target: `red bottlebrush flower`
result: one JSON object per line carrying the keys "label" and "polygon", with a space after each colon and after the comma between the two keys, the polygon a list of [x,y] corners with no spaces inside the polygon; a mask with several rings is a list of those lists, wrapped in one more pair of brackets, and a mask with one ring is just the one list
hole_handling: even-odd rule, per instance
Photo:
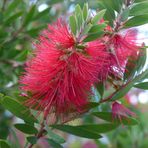
{"label": "red bottlebrush flower", "polygon": [[104,43],[101,42],[101,40],[97,40],[95,41],[89,42],[87,47],[86,49],[87,53],[93,57],[93,60],[94,58],[97,62],[95,63],[98,63],[98,67],[100,70],[98,76],[99,80],[103,80],[106,79],[107,75],[106,73],[108,72],[108,62],[111,62],[108,59],[108,52],[106,51],[106,47]]}
{"label": "red bottlebrush flower", "polygon": [[135,113],[131,111],[120,103],[116,101],[116,103],[115,101],[112,105],[112,115],[113,119],[117,119],[116,118],[120,120],[120,122],[122,122],[122,118],[127,118],[129,116],[136,116],[136,114]]}
{"label": "red bottlebrush flower", "polygon": [[[59,48],[69,48],[73,46],[75,42],[74,40],[74,36],[73,38],[72,34],[70,34],[67,26],[65,22],[59,19],[55,24],[51,25],[49,23],[48,28],[49,29],[44,30],[42,34],[45,37],[49,39],[51,43],[52,43],[56,46],[58,47],[59,45]],[[49,32],[50,30],[50,34]]]}
{"label": "red bottlebrush flower", "polygon": [[[74,39],[72,35],[69,31],[67,25],[61,21],[57,21],[59,22],[53,25],[55,26],[49,25],[48,29],[43,32],[38,43],[35,44],[36,49],[34,57],[27,63],[26,72],[22,77],[20,81],[23,86],[21,87],[23,91],[28,91],[32,93],[32,97],[26,101],[26,105],[31,107],[36,104],[40,104],[36,107],[44,108],[44,114],[46,115],[52,111],[54,111],[58,114],[67,113],[72,109],[74,109],[79,112],[81,112],[81,107],[88,103],[90,95],[92,94],[91,89],[92,84],[98,81],[98,74],[101,68],[101,63],[98,59],[93,58],[91,50],[92,49],[93,53],[96,47],[89,45],[89,48],[83,50],[81,49],[76,49]],[[104,58],[104,51],[100,52],[100,54],[102,62]]]}
{"label": "red bottlebrush flower", "polygon": [[137,35],[137,31],[135,30],[128,30],[123,33],[119,33],[114,35],[114,36],[105,35],[102,40],[103,40],[104,44],[106,44],[106,49],[108,53],[108,56],[106,57],[108,62],[103,70],[103,74],[109,75],[113,75],[116,77],[122,77],[125,70],[126,63],[129,57],[133,58],[138,57],[139,51],[140,46],[137,45],[137,40],[136,42]]}

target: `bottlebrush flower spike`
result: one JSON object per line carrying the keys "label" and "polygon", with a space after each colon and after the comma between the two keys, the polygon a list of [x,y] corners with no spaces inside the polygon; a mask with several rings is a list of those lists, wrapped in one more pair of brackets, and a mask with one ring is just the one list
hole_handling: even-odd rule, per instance
{"label": "bottlebrush flower spike", "polygon": [[100,57],[101,61],[98,60],[98,58],[93,58],[92,54],[95,50],[99,50],[91,44],[86,48],[84,50],[76,48],[75,44],[75,40],[73,36],[68,29],[67,25],[63,21],[59,20],[58,22],[53,25],[49,25],[47,29],[43,31],[39,39],[39,43],[35,43],[36,50],[32,59],[27,62],[27,66],[25,69],[26,71],[22,77],[20,81],[22,85],[21,89],[24,91],[28,91],[32,93],[32,97],[25,102],[27,106],[31,107],[36,104],[40,104],[36,108],[44,108],[44,114],[46,115],[53,111],[57,114],[61,114],[68,113],[72,109],[76,110],[77,112],[81,112],[81,108],[88,103],[90,95],[92,94],[91,89],[92,84],[98,81],[98,73],[100,72],[103,61],[105,55],[104,51],[100,49],[100,52],[98,52],[98,56]]}
{"label": "bottlebrush flower spike", "polygon": [[122,118],[126,118],[125,119],[129,116],[133,116],[136,117],[136,114],[135,113],[131,111],[120,103],[116,101],[112,104],[112,113],[113,121],[115,119],[119,119],[122,124]]}
{"label": "bottlebrush flower spike", "polygon": [[115,51],[116,56],[118,61],[116,63],[116,67],[120,68],[123,73],[124,73],[125,69],[125,66],[128,58],[131,57],[138,57],[139,50],[140,46],[137,45],[137,30],[128,30],[123,34],[116,34],[113,38],[111,42],[113,44]]}
{"label": "bottlebrush flower spike", "polygon": [[108,59],[108,55],[109,57],[107,50],[106,52],[106,47],[104,43],[101,42],[101,40],[97,40],[95,41],[89,42],[87,47],[86,49],[87,53],[93,57],[93,60],[94,58],[97,62],[95,63],[98,63],[98,67],[100,70],[98,75],[98,79],[102,81],[103,80],[107,78],[108,68],[109,70],[108,64],[110,61]]}
{"label": "bottlebrush flower spike", "polygon": [[[137,30],[131,29],[121,33],[118,33],[110,37],[110,35],[105,35],[102,40],[103,40],[104,43],[106,43],[106,49],[108,52],[107,60],[109,61],[104,70],[106,72],[102,72],[104,73],[112,75],[119,77],[122,77],[125,70],[126,63],[129,57],[134,57],[134,58],[138,57],[139,51],[139,49],[142,47],[137,44]],[[109,69],[108,70],[108,71],[105,70]]]}

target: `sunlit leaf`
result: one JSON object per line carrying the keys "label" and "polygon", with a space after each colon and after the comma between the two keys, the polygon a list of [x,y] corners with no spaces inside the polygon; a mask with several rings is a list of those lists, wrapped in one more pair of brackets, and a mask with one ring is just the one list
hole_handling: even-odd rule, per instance
{"label": "sunlit leaf", "polygon": [[136,4],[132,7],[130,11],[130,15],[135,16],[139,15],[148,14],[148,8],[147,10],[148,6],[148,1],[143,1],[145,2],[141,2]]}
{"label": "sunlit leaf", "polygon": [[143,25],[147,23],[148,23],[148,14],[143,14],[145,15],[141,15],[130,18],[124,25],[124,28],[136,27],[137,26]]}
{"label": "sunlit leaf", "polygon": [[71,15],[69,19],[70,27],[74,35],[76,35],[77,30],[77,26],[75,16],[73,14],[72,17]]}
{"label": "sunlit leaf", "polygon": [[92,20],[92,24],[97,24],[103,17],[106,11],[105,9],[100,11],[94,16],[94,18]]}
{"label": "sunlit leaf", "polygon": [[89,35],[82,41],[86,42],[89,42],[101,37],[102,36],[104,32],[102,31],[94,33],[87,34]]}
{"label": "sunlit leaf", "polygon": [[84,20],[87,20],[89,14],[88,3],[85,3],[83,9],[83,16]]}

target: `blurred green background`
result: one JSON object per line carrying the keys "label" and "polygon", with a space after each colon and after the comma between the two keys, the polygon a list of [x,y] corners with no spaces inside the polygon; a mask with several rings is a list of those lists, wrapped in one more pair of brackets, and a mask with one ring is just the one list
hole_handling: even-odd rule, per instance
{"label": "blurred green background", "polygon": [[[36,40],[41,30],[46,27],[48,23],[54,22],[57,18],[61,17],[67,21],[68,17],[73,11],[76,4],[80,4],[82,7],[85,2],[89,2],[89,6],[94,12],[98,9],[98,5],[97,0],[0,0],[0,93],[7,95],[15,96],[18,91],[19,87],[18,82],[19,77],[23,71],[23,67],[24,67],[27,56],[34,48],[32,42]],[[105,135],[102,139],[94,141],[89,140],[76,137],[70,135],[66,135],[67,143],[63,146],[66,148],[124,148],[148,148],[148,104],[146,104],[148,100],[148,92],[136,89],[133,89],[129,95],[127,103],[130,106],[134,105],[135,110],[138,114],[139,124],[138,126],[130,127],[121,127]],[[0,106],[0,139],[12,138],[14,142],[12,147],[19,148],[24,142],[24,137],[18,131],[15,135],[15,129],[11,128],[13,122],[15,122],[19,119],[15,119],[11,113],[5,110]],[[48,148],[48,144],[41,140],[35,147]],[[94,119],[85,118],[84,120],[93,122]],[[75,124],[82,121],[77,120],[72,122]],[[105,105],[104,108],[108,108],[108,105]],[[148,36],[144,31],[143,34]],[[140,30],[143,30],[141,26]],[[143,93],[143,95],[140,94]]]}

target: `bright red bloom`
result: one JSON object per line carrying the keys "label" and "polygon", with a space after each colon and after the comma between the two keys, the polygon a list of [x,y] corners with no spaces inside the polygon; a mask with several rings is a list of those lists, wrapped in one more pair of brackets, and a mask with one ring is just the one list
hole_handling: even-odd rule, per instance
{"label": "bright red bloom", "polygon": [[108,64],[110,61],[108,59],[108,52],[106,51],[106,47],[104,43],[101,42],[101,40],[97,40],[95,41],[89,42],[87,47],[86,49],[87,53],[93,57],[93,60],[94,58],[97,62],[95,63],[98,63],[98,67],[100,70],[99,69],[98,79],[102,81],[102,80],[106,79],[107,75],[106,72],[108,72]]}
{"label": "bright red bloom", "polygon": [[76,111],[80,112],[82,107],[83,106],[88,103],[90,95],[92,94],[91,87],[94,83],[98,81],[98,74],[100,71],[105,56],[104,51],[100,50],[100,54],[98,50],[98,54],[101,60],[98,60],[98,58],[93,58],[92,53],[96,51],[96,46],[89,44],[87,48],[83,50],[76,48],[73,36],[69,31],[67,25],[61,21],[57,21],[59,22],[53,25],[55,26],[49,25],[48,29],[44,31],[40,37],[39,43],[36,43],[35,46],[37,50],[35,51],[35,55],[27,64],[26,71],[23,77],[21,78],[22,90],[31,92],[33,97],[27,100],[26,105],[32,107],[37,103],[40,105],[36,107],[44,108],[44,113],[47,114],[54,110],[58,114],[64,113],[68,113],[71,109],[75,109]]}
{"label": "bright red bloom", "polygon": [[106,75],[106,78],[108,74],[111,75],[117,76],[118,77],[122,77],[125,70],[126,63],[129,57],[134,58],[138,57],[139,51],[140,46],[137,45],[137,39],[136,41],[137,35],[137,31],[135,30],[127,30],[127,31],[120,33],[115,34],[115,35],[110,37],[109,35],[105,35],[102,40],[106,45],[106,49],[108,52],[108,56],[106,57],[108,62],[103,70],[103,75]]}
{"label": "bright red bloom", "polygon": [[113,121],[115,119],[119,119],[120,121],[121,122],[122,122],[122,118],[127,118],[129,116],[136,116],[136,114],[135,113],[131,111],[120,103],[116,101],[116,103],[115,101],[112,105],[112,113]]}

